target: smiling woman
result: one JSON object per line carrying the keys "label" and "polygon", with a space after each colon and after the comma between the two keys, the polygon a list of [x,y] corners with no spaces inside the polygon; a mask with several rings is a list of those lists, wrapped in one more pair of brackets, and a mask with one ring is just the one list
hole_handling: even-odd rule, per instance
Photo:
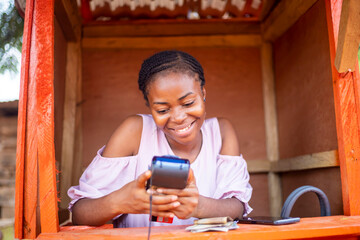
{"label": "smiling woman", "polygon": [[[139,87],[150,110],[151,115],[135,115],[124,120],[110,138],[107,144],[99,150],[97,155],[85,171],[80,180],[80,185],[72,187],[67,191],[72,201],[69,208],[73,213],[73,224],[100,225],[112,219],[115,227],[141,227],[149,225],[150,201],[150,193],[145,190],[145,182],[151,177],[151,173],[148,169],[153,156],[166,155],[173,155],[190,160],[191,168],[187,184],[183,190],[158,188],[152,198],[152,215],[160,217],[169,217],[174,218],[173,224],[177,225],[192,224],[195,218],[229,216],[236,218],[250,213],[252,209],[248,204],[252,193],[246,163],[240,154],[236,135],[232,126],[228,120],[220,118],[205,119],[205,100],[206,94],[203,70],[199,62],[189,54],[179,51],[163,51],[152,56],[143,62],[139,75]],[[167,224],[156,222],[155,227]]]}

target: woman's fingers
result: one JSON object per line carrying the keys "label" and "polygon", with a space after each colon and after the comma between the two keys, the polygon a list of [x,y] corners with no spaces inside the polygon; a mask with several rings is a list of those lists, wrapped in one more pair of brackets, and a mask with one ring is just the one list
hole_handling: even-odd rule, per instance
{"label": "woman's fingers", "polygon": [[152,211],[155,212],[166,212],[171,210],[180,206],[180,202],[176,201],[174,202],[172,202],[167,204],[155,205],[153,203],[152,207]]}
{"label": "woman's fingers", "polygon": [[136,187],[132,190],[133,202],[132,207],[135,213],[149,213],[150,209],[150,191],[154,191],[154,194],[152,196],[152,215],[162,217],[172,217],[175,215],[181,218],[186,218],[193,211],[197,204],[198,196],[198,191],[196,185],[195,178],[192,170],[190,169],[188,180],[188,183],[185,189],[172,189],[160,188],[156,190],[150,190],[146,191],[145,188],[146,181],[150,179],[151,175],[151,171],[147,171],[140,175],[133,184],[135,185],[131,185]]}
{"label": "woman's fingers", "polygon": [[189,197],[198,195],[198,191],[195,185],[191,185],[184,189],[176,189],[158,188],[156,191],[161,194],[171,195],[175,195],[179,197]]}
{"label": "woman's fingers", "polygon": [[189,174],[187,182],[188,185],[193,183],[194,184],[196,185],[196,182],[194,174],[192,169],[190,167],[189,172]]}
{"label": "woman's fingers", "polygon": [[146,171],[139,176],[136,181],[137,183],[137,187],[141,188],[145,188],[146,181],[149,179],[150,179],[151,175],[151,172],[152,171],[148,170]]}
{"label": "woman's fingers", "polygon": [[180,203],[180,205],[176,207],[171,210],[170,211],[174,213],[177,217],[181,219],[185,219],[190,217],[193,216],[196,211],[197,206],[199,201],[199,193],[196,185],[196,181],[192,170],[190,168],[189,175],[187,185],[185,189],[176,189],[158,188],[157,191],[158,193],[168,195],[174,195],[178,196],[178,200],[176,201]]}
{"label": "woman's fingers", "polygon": [[168,204],[174,202],[178,200],[178,197],[175,195],[153,195],[152,198],[152,204],[155,205]]}

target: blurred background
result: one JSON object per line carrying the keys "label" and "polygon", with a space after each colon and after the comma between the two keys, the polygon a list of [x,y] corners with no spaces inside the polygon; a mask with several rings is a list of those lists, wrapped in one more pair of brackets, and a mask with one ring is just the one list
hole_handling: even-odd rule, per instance
{"label": "blurred background", "polygon": [[0,236],[3,240],[14,239],[14,233],[13,229],[14,219],[15,173],[16,151],[17,117],[17,109],[19,96],[21,51],[23,26],[23,19],[19,14],[16,8],[13,0],[0,0],[0,232]]}

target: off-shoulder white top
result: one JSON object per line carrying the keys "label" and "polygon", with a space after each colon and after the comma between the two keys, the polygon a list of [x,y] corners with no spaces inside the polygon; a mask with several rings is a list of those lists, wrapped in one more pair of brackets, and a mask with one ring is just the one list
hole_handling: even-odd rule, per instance
{"label": "off-shoulder white top", "polygon": [[[68,195],[72,200],[69,206],[70,212],[74,203],[81,198],[99,198],[121,188],[126,184],[134,180],[142,173],[149,169],[152,157],[156,155],[174,155],[174,154],[168,143],[164,134],[156,125],[151,115],[141,115],[143,119],[143,128],[139,150],[137,156],[110,158],[102,157],[103,147],[99,150],[91,163],[84,172],[79,181],[79,185],[71,187],[68,191]],[[203,136],[203,143],[199,154],[191,166],[195,176],[196,182],[200,195],[217,199],[222,199],[234,197],[240,200],[244,205],[244,215],[249,214],[252,210],[248,203],[251,197],[252,192],[252,188],[249,183],[249,174],[247,170],[247,165],[242,156],[234,156],[220,155],[222,140],[219,125],[217,118],[213,118],[205,120],[201,129]],[[126,214],[117,216],[117,227],[144,227],[149,225],[149,214]],[[192,224],[195,218],[191,218],[183,220],[175,217],[172,225],[185,225]],[[152,222],[152,226],[170,225],[166,223]],[[100,209],[105,206],[99,206]]]}

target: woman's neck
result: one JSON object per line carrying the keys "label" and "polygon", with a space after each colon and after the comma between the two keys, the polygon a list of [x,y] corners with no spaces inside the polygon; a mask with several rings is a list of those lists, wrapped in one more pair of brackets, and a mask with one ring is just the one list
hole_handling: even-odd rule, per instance
{"label": "woman's neck", "polygon": [[193,142],[186,144],[181,144],[175,141],[170,139],[169,140],[167,136],[165,136],[167,140],[170,147],[175,155],[182,158],[188,159],[191,163],[195,161],[201,150],[202,144],[203,138],[202,140],[202,135],[201,130],[197,137]]}

